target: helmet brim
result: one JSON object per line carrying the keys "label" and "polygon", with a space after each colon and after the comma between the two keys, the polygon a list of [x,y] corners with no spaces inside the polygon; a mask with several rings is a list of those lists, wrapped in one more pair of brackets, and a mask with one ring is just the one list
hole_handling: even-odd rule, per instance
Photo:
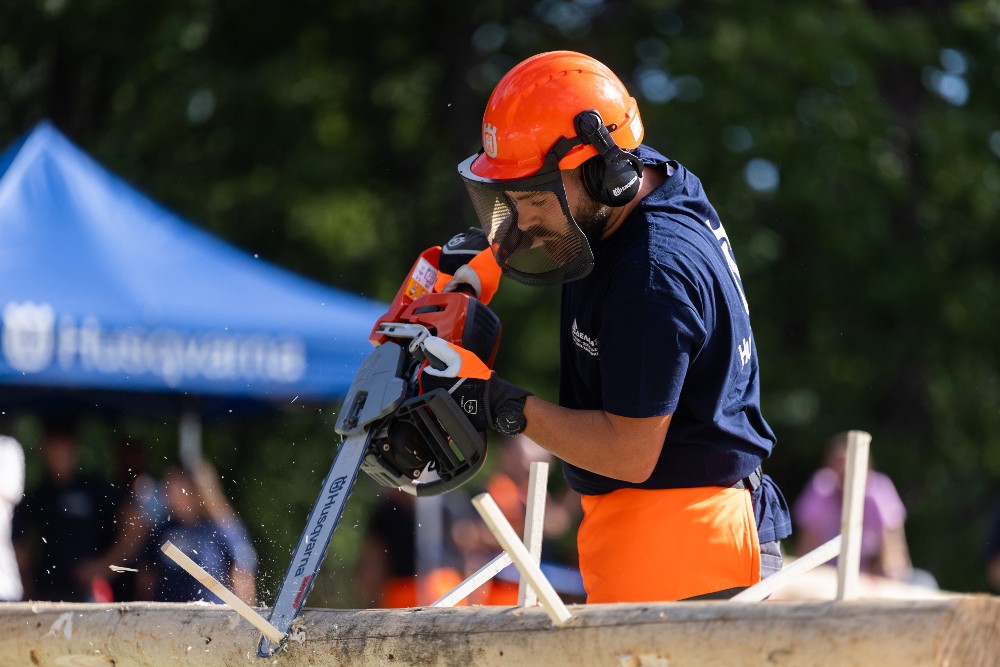
{"label": "helmet brim", "polygon": [[[481,151],[462,163],[469,162],[468,173],[480,178],[499,181],[521,179],[539,173],[545,164],[541,159],[535,159],[516,162],[493,159],[485,151]],[[644,134],[644,129],[635,99],[631,98],[627,115],[610,134],[618,146],[625,150],[633,150],[641,144]],[[571,171],[599,153],[592,145],[579,144],[568,151],[558,162],[558,169]]]}

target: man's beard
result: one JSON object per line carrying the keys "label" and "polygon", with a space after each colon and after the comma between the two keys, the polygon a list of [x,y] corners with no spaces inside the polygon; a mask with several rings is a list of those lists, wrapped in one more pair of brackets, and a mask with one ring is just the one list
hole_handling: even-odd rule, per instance
{"label": "man's beard", "polygon": [[593,248],[601,238],[607,227],[613,209],[587,197],[578,207],[578,210],[573,213],[574,220],[586,237]]}

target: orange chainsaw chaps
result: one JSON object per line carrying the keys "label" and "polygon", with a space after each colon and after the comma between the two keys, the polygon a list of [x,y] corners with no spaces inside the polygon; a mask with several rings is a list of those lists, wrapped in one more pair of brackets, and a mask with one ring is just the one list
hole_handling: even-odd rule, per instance
{"label": "orange chainsaw chaps", "polygon": [[581,497],[584,514],[578,533],[579,562],[589,603],[673,601],[738,587],[748,587],[760,581],[760,550],[750,491],[717,487],[662,489],[621,489],[599,496],[585,495]]}

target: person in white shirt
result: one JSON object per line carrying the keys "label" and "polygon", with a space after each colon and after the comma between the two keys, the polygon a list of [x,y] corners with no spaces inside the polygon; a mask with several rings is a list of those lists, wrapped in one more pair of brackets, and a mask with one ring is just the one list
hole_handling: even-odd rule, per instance
{"label": "person in white shirt", "polygon": [[12,543],[12,521],[14,508],[23,498],[25,479],[24,455],[20,443],[12,437],[0,435],[0,602],[21,600],[23,593],[22,584]]}

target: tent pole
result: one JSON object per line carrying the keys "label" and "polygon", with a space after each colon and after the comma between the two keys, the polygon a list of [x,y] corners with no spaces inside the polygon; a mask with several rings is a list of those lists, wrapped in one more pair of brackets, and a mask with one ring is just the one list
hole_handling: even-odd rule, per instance
{"label": "tent pole", "polygon": [[191,409],[185,409],[181,416],[179,426],[179,456],[182,466],[188,470],[192,470],[196,464],[202,457],[202,425],[199,413]]}

